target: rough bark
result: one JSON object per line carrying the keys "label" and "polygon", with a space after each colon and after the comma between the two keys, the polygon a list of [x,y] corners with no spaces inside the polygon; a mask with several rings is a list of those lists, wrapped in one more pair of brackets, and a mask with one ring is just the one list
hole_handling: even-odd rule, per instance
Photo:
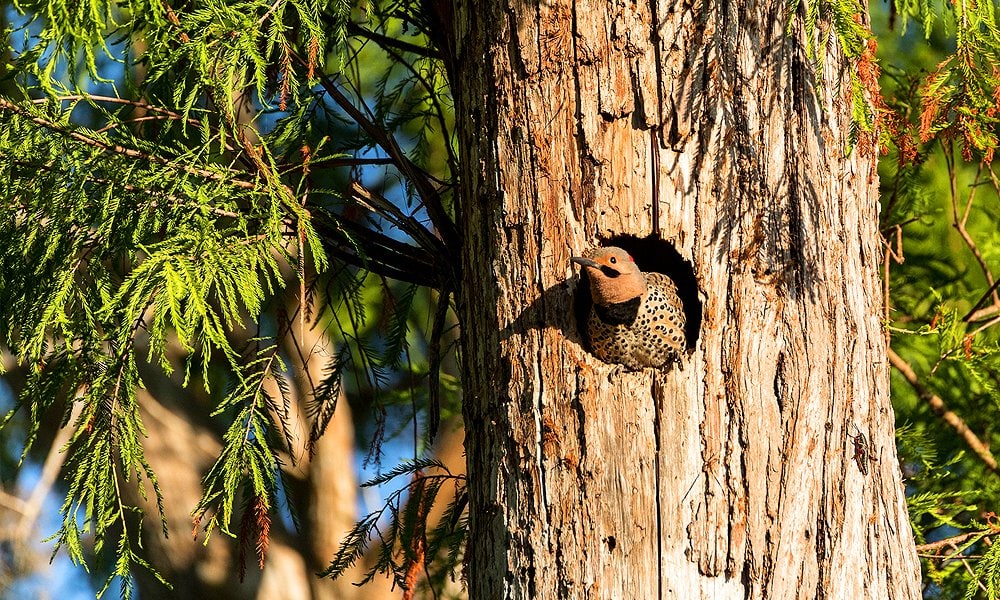
{"label": "rough bark", "polygon": [[[820,46],[822,72],[806,59],[803,29],[788,31],[785,1],[667,2],[473,0],[456,4],[456,101],[463,163],[464,235],[462,299],[470,502],[469,586],[472,598],[919,598],[919,574],[895,451],[884,338],[879,321],[877,186],[872,157],[850,151],[850,68],[833,42]],[[623,234],[671,243],[692,267],[704,314],[695,350],[674,370],[628,373],[593,358],[582,346],[572,308],[575,276],[568,257]],[[872,460],[855,459],[855,436],[870,440]],[[669,270],[661,255],[646,253],[645,270]]]}

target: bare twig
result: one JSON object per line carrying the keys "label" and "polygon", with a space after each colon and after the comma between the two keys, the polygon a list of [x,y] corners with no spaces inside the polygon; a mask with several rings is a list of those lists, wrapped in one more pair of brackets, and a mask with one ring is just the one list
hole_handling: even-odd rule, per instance
{"label": "bare twig", "polygon": [[278,8],[285,0],[275,0],[266,12],[258,20],[258,25],[263,24]]}
{"label": "bare twig", "polygon": [[[986,274],[987,280],[991,285],[979,300],[967,314],[963,317],[963,321],[976,321],[991,317],[998,312],[1000,312],[1000,292],[997,291],[1000,286],[1000,280],[993,281],[990,272],[984,267]],[[988,165],[987,170],[995,191],[1000,195],[1000,182],[992,165]],[[988,306],[984,306],[987,299],[992,299],[992,303]],[[968,209],[963,220],[968,218]],[[982,164],[979,169],[983,169]]]}
{"label": "bare twig", "polygon": [[983,306],[988,298],[996,294],[998,287],[1000,287],[1000,280],[996,280],[991,286],[982,296],[978,302],[973,307],[962,319],[964,322],[971,322],[990,317],[1000,310],[1000,303],[995,302],[984,308]]}
{"label": "bare twig", "polygon": [[932,411],[952,427],[965,442],[972,451],[979,457],[989,470],[998,473],[998,463],[988,448],[957,414],[950,410],[941,398],[929,390],[922,384],[910,365],[889,348],[887,351],[890,362],[904,377],[917,393],[920,398],[928,403]]}
{"label": "bare twig", "polygon": [[[982,318],[982,312],[977,310],[981,307],[987,297],[992,297],[992,303],[989,308],[994,311],[1000,307],[1000,294],[997,290],[997,286],[992,274],[977,245],[966,228],[966,224],[970,215],[978,185],[970,186],[969,195],[964,207],[960,208],[958,198],[957,177],[954,159],[950,144],[943,145],[944,156],[949,174],[949,182],[952,208],[953,212],[953,226],[958,232],[983,272],[989,288],[983,297],[962,320],[970,321],[974,315]],[[984,167],[980,163],[974,181],[979,181]],[[991,179],[993,175],[991,170]]]}
{"label": "bare twig", "polygon": [[[991,287],[994,282],[992,274],[975,242],[967,231],[966,226],[975,197],[976,190],[978,186],[974,185],[970,186],[969,195],[960,219],[959,212],[960,212],[956,179],[954,174],[950,182],[952,198],[953,216],[953,225],[959,233],[978,263]],[[994,292],[994,303],[1000,304],[1000,296]],[[983,168],[981,163],[975,179],[978,180]],[[953,167],[953,163],[949,161],[949,168]]]}
{"label": "bare twig", "polygon": [[[903,263],[905,259],[903,254],[902,245],[902,225],[896,225],[891,228],[895,230],[895,237],[896,249],[894,252],[892,241],[883,237],[883,242],[885,245],[885,250],[883,268],[883,318],[885,323],[890,323],[890,259],[894,260],[898,264]],[[890,341],[891,333],[888,327],[885,328],[886,344]]]}

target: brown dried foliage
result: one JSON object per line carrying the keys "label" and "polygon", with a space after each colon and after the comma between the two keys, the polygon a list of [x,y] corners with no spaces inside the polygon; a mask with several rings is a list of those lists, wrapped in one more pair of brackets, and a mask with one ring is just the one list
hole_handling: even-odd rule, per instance
{"label": "brown dried foliage", "polygon": [[263,570],[270,539],[269,535],[271,519],[266,498],[256,495],[253,500],[244,512],[241,524],[239,539],[240,543],[240,554],[239,558],[240,572],[240,582],[244,580],[246,568],[247,549],[252,546],[257,559],[258,568]]}
{"label": "brown dried foliage", "polygon": [[413,600],[419,575],[425,569],[426,549],[427,544],[426,533],[427,514],[429,510],[426,500],[426,495],[422,487],[425,481],[422,470],[416,470],[413,475],[413,479],[410,485],[410,499],[418,498],[412,542],[413,546],[408,551],[403,553],[407,556],[404,566],[405,573],[403,585],[404,592],[402,600]]}

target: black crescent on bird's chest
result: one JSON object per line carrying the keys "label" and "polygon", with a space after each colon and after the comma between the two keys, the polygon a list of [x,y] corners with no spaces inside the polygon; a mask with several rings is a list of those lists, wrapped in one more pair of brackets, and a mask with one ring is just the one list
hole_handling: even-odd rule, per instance
{"label": "black crescent on bird's chest", "polygon": [[595,305],[594,310],[602,322],[611,325],[630,325],[636,320],[642,299],[640,296],[624,302],[605,305]]}

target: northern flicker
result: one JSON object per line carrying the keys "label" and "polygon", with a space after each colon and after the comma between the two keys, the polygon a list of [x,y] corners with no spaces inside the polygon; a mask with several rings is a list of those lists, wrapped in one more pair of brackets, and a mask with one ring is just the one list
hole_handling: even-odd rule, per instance
{"label": "northern flicker", "polygon": [[685,349],[685,313],[674,282],[667,276],[659,273],[643,273],[626,251],[616,247],[604,247],[585,252],[585,257],[571,257],[572,262],[580,264],[587,273],[593,303],[587,318],[587,332],[592,353],[605,362],[624,365],[627,369],[636,370],[646,367],[659,367],[679,358]]}

